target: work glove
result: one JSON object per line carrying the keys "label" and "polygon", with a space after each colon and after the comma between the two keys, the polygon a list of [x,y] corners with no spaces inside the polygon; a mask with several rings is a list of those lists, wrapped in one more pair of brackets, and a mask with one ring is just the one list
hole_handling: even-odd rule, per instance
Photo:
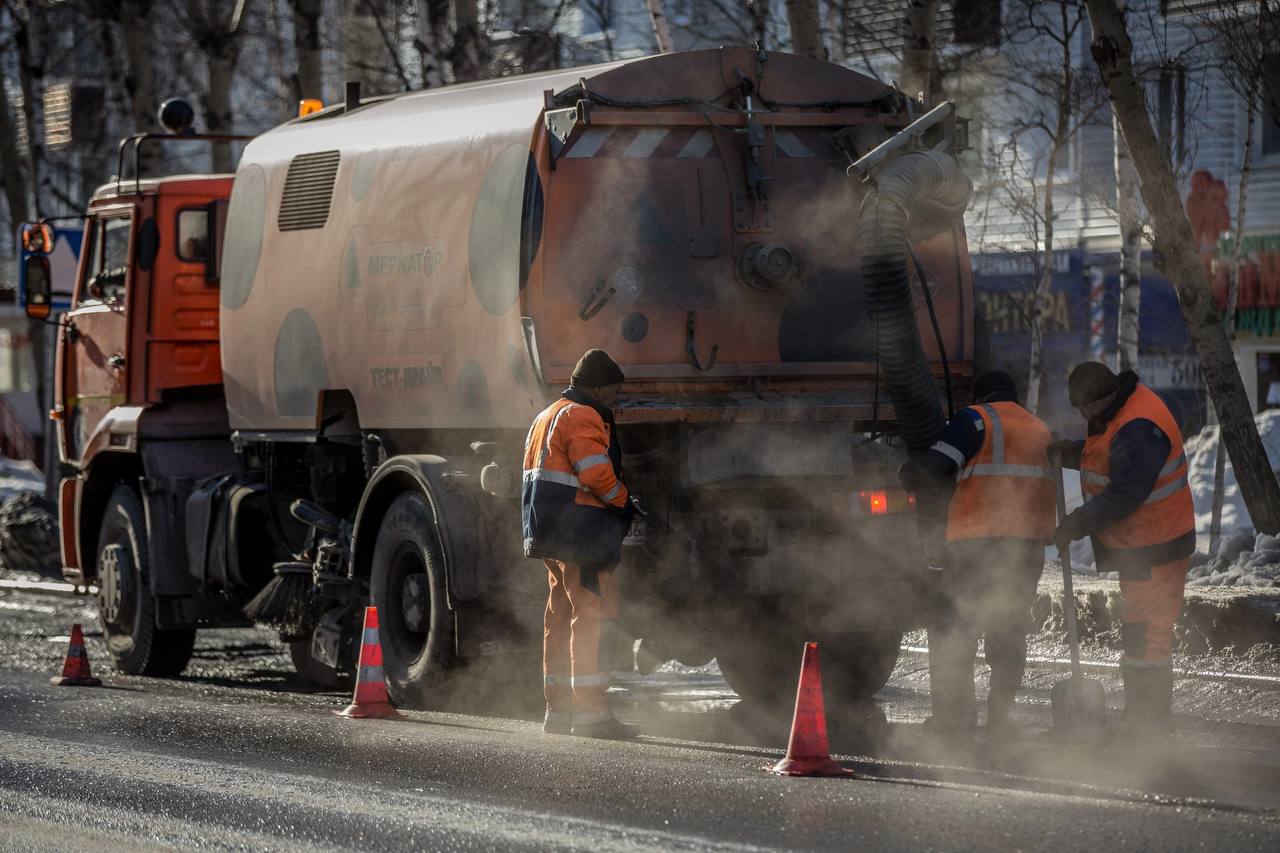
{"label": "work glove", "polygon": [[1083,528],[1082,520],[1077,513],[1071,513],[1060,522],[1053,534],[1053,542],[1060,554],[1068,553],[1070,545],[1073,541],[1083,538],[1085,534]]}
{"label": "work glove", "polygon": [[1065,439],[1052,442],[1046,452],[1049,462],[1065,468],[1079,469],[1083,446],[1079,441]]}

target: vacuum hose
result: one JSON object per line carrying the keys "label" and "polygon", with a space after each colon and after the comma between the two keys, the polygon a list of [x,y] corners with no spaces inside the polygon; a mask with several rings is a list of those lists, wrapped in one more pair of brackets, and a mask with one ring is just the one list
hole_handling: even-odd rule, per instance
{"label": "vacuum hose", "polygon": [[876,338],[876,351],[901,434],[910,454],[923,452],[939,438],[945,423],[936,385],[923,352],[909,276],[910,246],[953,228],[962,217],[973,187],[952,155],[926,149],[900,155],[878,171],[862,203],[857,233],[866,303]]}

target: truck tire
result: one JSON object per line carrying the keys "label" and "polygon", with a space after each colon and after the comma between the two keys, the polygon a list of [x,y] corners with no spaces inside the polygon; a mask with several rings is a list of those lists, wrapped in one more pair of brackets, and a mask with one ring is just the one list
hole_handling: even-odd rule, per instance
{"label": "truck tire", "polygon": [[139,497],[131,487],[116,486],[108,501],[99,530],[96,559],[99,612],[107,648],[118,670],[129,675],[176,676],[182,672],[191,657],[196,633],[194,629],[158,630],[155,623],[155,603],[150,584],[150,566],[144,511]]}
{"label": "truck tire", "polygon": [[453,615],[447,605],[442,555],[435,535],[433,514],[423,495],[407,492],[394,499],[381,523],[371,559],[371,601],[378,609],[384,672],[392,699],[399,705],[422,708],[439,706],[445,700],[453,662]]}
{"label": "truck tire", "polygon": [[[794,702],[803,651],[802,631],[784,630],[779,632],[738,636],[718,650],[717,658],[723,677],[743,701],[764,710],[783,712]],[[839,714],[842,708],[867,701],[886,684],[897,661],[901,634],[893,631],[862,631],[809,637],[819,643],[824,692],[828,714]]]}

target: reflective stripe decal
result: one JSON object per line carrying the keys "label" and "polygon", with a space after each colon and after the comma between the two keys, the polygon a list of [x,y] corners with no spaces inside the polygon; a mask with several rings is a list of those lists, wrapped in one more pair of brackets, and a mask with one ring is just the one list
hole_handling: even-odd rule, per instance
{"label": "reflective stripe decal", "polygon": [[1184,489],[1190,487],[1187,479],[1184,475],[1183,477],[1152,491],[1148,498],[1144,501],[1144,505],[1156,503],[1172,496]]}
{"label": "reflective stripe decal", "polygon": [[580,483],[577,477],[567,473],[539,468],[524,471],[523,478],[525,482],[536,480],[555,483],[575,488],[580,488]]}
{"label": "reflective stripe decal", "polygon": [[609,681],[609,674],[598,674],[596,675],[584,675],[580,676],[576,675],[572,676],[571,683],[574,688],[587,687],[600,687],[607,686]]}
{"label": "reflective stripe decal", "polygon": [[941,454],[949,458],[956,463],[957,466],[963,468],[965,464],[965,459],[962,453],[955,447],[942,441],[938,441],[931,445],[930,450]]}
{"label": "reflective stripe decal", "polygon": [[1028,465],[1008,464],[978,464],[967,469],[965,476],[1006,476],[1049,480],[1052,479],[1052,470],[1048,467]]}
{"label": "reflective stripe decal", "polygon": [[563,686],[571,684],[571,677],[567,674],[544,674],[544,685],[549,686]]}
{"label": "reflective stripe decal", "polygon": [[379,645],[379,639],[378,628],[365,628],[363,634],[363,645]]}
{"label": "reflective stripe decal", "polygon": [[358,679],[360,684],[367,684],[384,682],[383,666],[361,666],[358,670]]}
{"label": "reflective stripe decal", "polygon": [[1080,475],[1083,482],[1093,485],[1104,486],[1108,485],[1110,481],[1110,477],[1088,470],[1081,470]]}
{"label": "reflective stripe decal", "polygon": [[1176,458],[1165,465],[1161,470],[1158,477],[1162,478],[1172,475],[1188,462],[1184,451]]}
{"label": "reflective stripe decal", "polygon": [[988,414],[991,424],[992,458],[994,465],[1003,465],[1005,452],[1003,427],[997,410],[991,404],[983,404],[982,409]]}
{"label": "reflective stripe decal", "polygon": [[814,158],[814,154],[792,131],[782,130],[776,132],[775,137],[776,144],[784,153],[793,158]]}
{"label": "reflective stripe decal", "polygon": [[588,128],[564,156],[568,158],[588,158],[593,156],[601,147],[611,133],[612,128],[605,127],[603,128]]}
{"label": "reflective stripe decal", "polygon": [[648,158],[668,134],[668,130],[661,128],[642,128],[623,152],[622,156],[626,158]]}
{"label": "reflective stripe decal", "polygon": [[580,474],[585,470],[603,464],[612,464],[610,457],[606,454],[595,454],[584,458],[573,463],[575,470]]}
{"label": "reflective stripe decal", "polygon": [[619,495],[623,487],[620,482],[615,485],[615,487],[602,497],[602,500],[607,503],[611,501]]}
{"label": "reflective stripe decal", "polygon": [[703,129],[699,129],[680,150],[676,156],[680,158],[701,158],[706,156],[712,149],[714,141],[710,131]]}

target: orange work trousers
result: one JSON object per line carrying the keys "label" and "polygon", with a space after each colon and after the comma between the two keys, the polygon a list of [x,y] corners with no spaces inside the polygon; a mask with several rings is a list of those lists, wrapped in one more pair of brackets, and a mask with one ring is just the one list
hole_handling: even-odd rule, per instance
{"label": "orange work trousers", "polygon": [[609,675],[600,668],[601,620],[617,620],[618,596],[613,571],[598,572],[599,595],[581,586],[581,574],[578,566],[545,558],[544,563],[548,569],[549,593],[544,619],[544,691],[548,719],[572,719],[573,724],[590,724],[610,719],[606,697]]}
{"label": "orange work trousers", "polygon": [[1122,597],[1121,616],[1121,629],[1124,654],[1121,662],[1131,665],[1152,667],[1169,665],[1174,626],[1183,606],[1183,595],[1190,557],[1152,567],[1149,578],[1127,579],[1122,571],[1120,583]]}

